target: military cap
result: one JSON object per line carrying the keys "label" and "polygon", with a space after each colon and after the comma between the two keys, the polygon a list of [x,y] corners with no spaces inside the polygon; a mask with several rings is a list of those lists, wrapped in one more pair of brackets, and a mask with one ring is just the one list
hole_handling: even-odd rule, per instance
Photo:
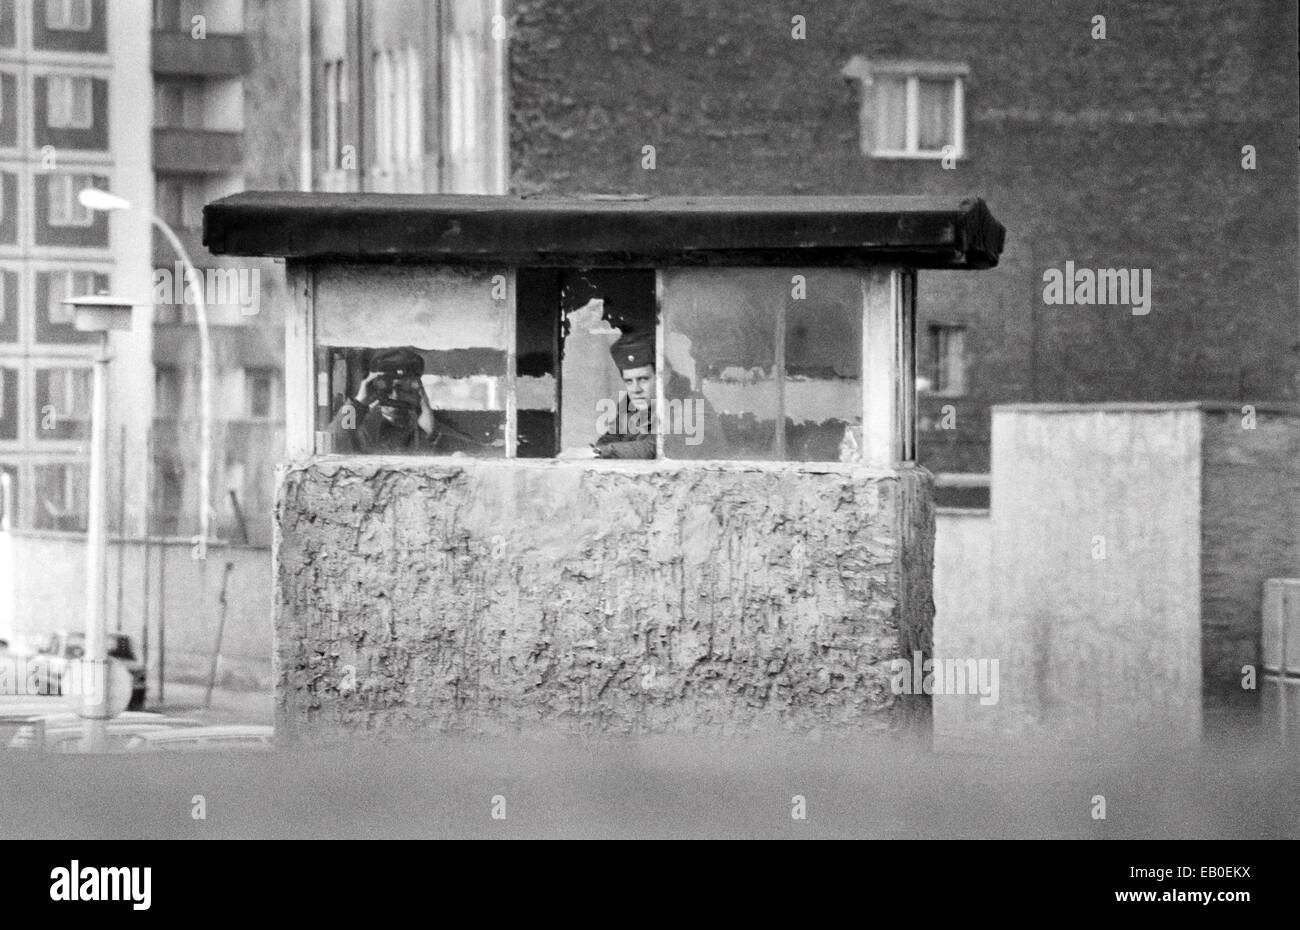
{"label": "military cap", "polygon": [[422,356],[410,346],[397,348],[380,350],[372,356],[368,367],[371,372],[382,372],[386,374],[420,377],[424,372],[424,362]]}
{"label": "military cap", "polygon": [[653,333],[638,331],[627,331],[610,346],[610,352],[614,362],[620,371],[647,366],[655,365],[655,342]]}

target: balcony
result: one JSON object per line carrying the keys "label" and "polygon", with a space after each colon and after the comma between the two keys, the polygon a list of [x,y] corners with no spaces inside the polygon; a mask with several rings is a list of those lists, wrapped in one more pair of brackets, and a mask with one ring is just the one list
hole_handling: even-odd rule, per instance
{"label": "balcony", "polygon": [[191,173],[234,173],[243,169],[243,133],[181,128],[155,128],[153,132],[154,170]]}
{"label": "balcony", "polygon": [[212,78],[236,78],[248,72],[250,59],[246,37],[242,35],[229,35],[209,34],[202,40],[192,38],[187,31],[154,31],[152,35],[152,70],[155,75],[168,76]]}

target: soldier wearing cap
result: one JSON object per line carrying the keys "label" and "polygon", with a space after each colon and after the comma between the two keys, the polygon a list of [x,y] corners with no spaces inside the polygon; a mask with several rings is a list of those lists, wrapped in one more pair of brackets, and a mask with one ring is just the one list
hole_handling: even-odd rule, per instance
{"label": "soldier wearing cap", "polygon": [[655,347],[653,334],[632,330],[624,334],[611,345],[610,353],[624,383],[624,395],[618,417],[613,428],[597,439],[593,448],[596,456],[602,458],[652,459],[656,457],[656,444],[653,419],[653,400],[655,389]]}
{"label": "soldier wearing cap", "polygon": [[424,370],[424,359],[412,347],[379,350],[371,357],[366,378],[362,381],[355,396],[348,399],[335,415],[329,426],[333,452],[347,454],[449,454],[466,451],[474,442],[438,423],[421,381]]}

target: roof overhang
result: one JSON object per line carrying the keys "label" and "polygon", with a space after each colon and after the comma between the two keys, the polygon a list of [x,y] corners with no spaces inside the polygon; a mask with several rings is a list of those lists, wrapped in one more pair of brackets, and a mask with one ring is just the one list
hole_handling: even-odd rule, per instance
{"label": "roof overhang", "polygon": [[452,195],[335,194],[286,192],[245,192],[210,203],[204,208],[204,245],[215,255],[275,257],[305,261],[412,261],[454,264],[560,267],[656,267],[680,265],[827,267],[900,264],[918,268],[977,269],[996,266],[1006,232],[981,199],[875,196],[584,197],[576,198]]}

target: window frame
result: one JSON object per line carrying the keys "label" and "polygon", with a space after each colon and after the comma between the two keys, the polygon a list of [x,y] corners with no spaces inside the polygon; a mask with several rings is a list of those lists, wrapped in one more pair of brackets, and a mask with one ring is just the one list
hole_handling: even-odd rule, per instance
{"label": "window frame", "polygon": [[[85,366],[67,365],[45,365],[41,367],[46,373],[46,404],[55,405],[54,376],[57,372],[62,382],[63,399],[69,401],[78,396],[83,397],[85,409],[81,412],[56,408],[55,413],[59,420],[84,421],[88,424],[93,414],[92,410],[93,400],[89,393],[93,390],[93,370]],[[84,379],[85,393],[76,392],[74,382],[79,379]],[[37,411],[38,422],[41,414],[39,405]]]}
{"label": "window frame", "polygon": [[[75,315],[74,309],[61,303],[63,300],[76,295],[77,288],[68,285],[74,276],[83,275],[89,278],[90,286],[82,292],[88,294],[95,292],[94,280],[101,272],[72,269],[55,269],[44,272],[48,281],[45,311],[47,326],[73,326]],[[69,320],[57,320],[51,312],[57,307],[63,312],[69,314]],[[53,284],[56,279],[63,282],[63,294],[56,299],[56,289]]]}
{"label": "window frame", "polygon": [[[95,212],[80,204],[77,195],[81,188],[94,186],[94,175],[50,174],[47,189],[47,224],[53,228],[91,228],[95,221]],[[62,191],[63,196],[56,196],[56,190],[66,185],[66,189]],[[56,203],[60,208],[56,214]]]}
{"label": "window frame", "polygon": [[[51,73],[46,76],[46,106],[45,121],[48,129],[87,130],[94,128],[94,78],[88,75]],[[78,104],[84,103],[84,118],[77,119]],[[79,93],[79,88],[84,88],[85,94]]]}
{"label": "window frame", "polygon": [[[50,31],[77,32],[90,32],[94,27],[93,8],[90,0],[44,0],[44,16],[45,28]],[[76,11],[84,11],[84,25],[80,24],[81,17],[76,15]]]}
{"label": "window frame", "polygon": [[[872,467],[892,467],[916,462],[916,269],[904,265],[882,264],[853,269],[861,276],[862,315],[861,442],[861,456],[855,462]],[[287,271],[295,301],[286,329],[285,402],[285,434],[288,456],[295,458],[315,458],[329,454],[328,436],[317,429],[318,398],[326,383],[327,372],[318,372],[315,310],[316,270],[313,263],[290,262]],[[519,303],[516,284],[519,265],[500,268],[507,278],[505,401],[505,460],[517,460],[518,420],[516,337]],[[655,265],[655,353],[656,363],[655,404],[664,410],[664,339],[667,316],[664,304],[664,272],[671,266]],[[656,461],[668,461],[687,467],[710,460],[664,458],[664,434],[656,431]],[[738,462],[761,461],[790,466],[838,463],[728,458],[720,461]],[[420,460],[453,459],[442,455],[419,455]],[[535,461],[563,461],[557,455]],[[428,263],[430,269],[450,266]],[[558,398],[556,416],[563,416]],[[611,460],[594,460],[609,465]]]}
{"label": "window frame", "polygon": [[[970,76],[970,66],[964,63],[935,61],[895,60],[870,61],[856,56],[842,71],[844,76],[861,80],[862,103],[859,114],[862,155],[885,160],[940,160],[945,158],[962,159],[969,157],[965,131],[966,106],[965,102],[966,86]],[[952,139],[936,150],[920,148],[920,81],[940,81],[951,84]],[[879,140],[885,137],[879,87],[880,81],[887,80],[904,82],[904,147],[900,149],[883,148]]]}

